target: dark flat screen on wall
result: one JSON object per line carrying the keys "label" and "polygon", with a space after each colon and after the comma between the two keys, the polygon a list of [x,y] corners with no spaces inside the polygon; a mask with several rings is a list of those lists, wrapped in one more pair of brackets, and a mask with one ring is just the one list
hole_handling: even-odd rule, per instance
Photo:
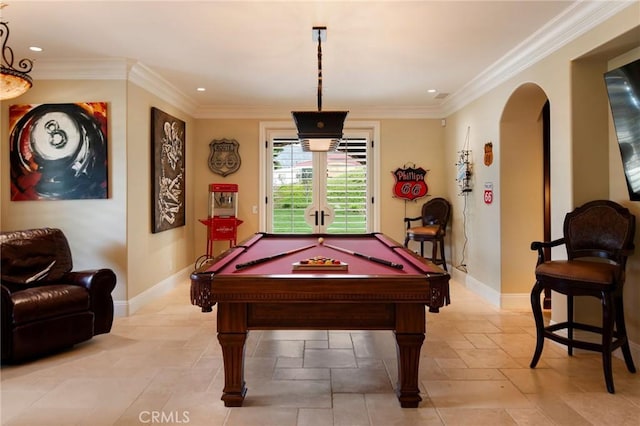
{"label": "dark flat screen on wall", "polygon": [[640,201],[640,59],[608,72],[604,76],[614,123],[629,194],[631,200]]}

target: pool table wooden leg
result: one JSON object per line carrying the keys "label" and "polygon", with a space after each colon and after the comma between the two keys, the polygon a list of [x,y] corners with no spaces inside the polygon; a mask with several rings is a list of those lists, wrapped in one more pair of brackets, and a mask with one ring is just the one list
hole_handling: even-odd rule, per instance
{"label": "pool table wooden leg", "polygon": [[238,407],[242,406],[247,390],[244,379],[244,351],[247,334],[246,319],[246,304],[224,303],[218,304],[218,339],[222,349],[224,368],[225,382],[221,399],[226,407]]}
{"label": "pool table wooden leg", "polygon": [[396,334],[396,338],[398,354],[398,383],[396,391],[401,407],[406,408],[416,408],[422,399],[420,396],[420,391],[418,385],[418,376],[420,353],[422,344],[425,338],[424,334]]}
{"label": "pool table wooden leg", "polygon": [[424,305],[404,304],[397,304],[396,313],[396,327],[395,334],[397,347],[398,377],[398,381],[396,392],[402,408],[417,408],[421,400],[418,383],[419,381],[419,365],[421,348],[425,337],[425,310]]}

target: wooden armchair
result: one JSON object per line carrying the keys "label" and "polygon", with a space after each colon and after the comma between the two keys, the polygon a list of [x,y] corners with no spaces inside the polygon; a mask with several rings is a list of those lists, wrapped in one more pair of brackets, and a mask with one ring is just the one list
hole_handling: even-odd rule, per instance
{"label": "wooden armchair", "polygon": [[[432,250],[431,257],[426,258],[435,264],[442,265],[445,270],[447,269],[444,245],[444,240],[451,211],[451,204],[444,198],[437,197],[426,202],[422,207],[421,216],[413,218],[403,218],[407,228],[404,246],[407,247],[410,240],[420,242],[420,254],[424,258],[424,243],[429,241],[432,245]],[[420,221],[420,225],[412,227],[412,222]],[[438,258],[438,251],[440,255]]]}

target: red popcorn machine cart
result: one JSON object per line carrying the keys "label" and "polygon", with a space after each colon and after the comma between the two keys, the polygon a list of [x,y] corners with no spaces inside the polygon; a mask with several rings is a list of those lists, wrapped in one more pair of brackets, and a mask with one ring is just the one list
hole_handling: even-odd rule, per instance
{"label": "red popcorn machine cart", "polygon": [[208,214],[208,219],[199,219],[200,222],[207,226],[207,257],[212,257],[214,241],[229,241],[231,247],[236,244],[237,234],[237,227],[244,221],[237,219],[237,211],[238,207],[237,202],[238,188],[238,184],[218,184],[214,183],[209,185]]}

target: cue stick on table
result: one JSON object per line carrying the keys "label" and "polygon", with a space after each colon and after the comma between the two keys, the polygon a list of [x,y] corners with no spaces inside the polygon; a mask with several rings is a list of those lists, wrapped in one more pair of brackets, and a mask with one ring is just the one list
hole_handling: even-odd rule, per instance
{"label": "cue stick on table", "polygon": [[346,253],[359,257],[364,258],[370,261],[392,267],[398,269],[403,269],[403,264],[394,263],[390,261],[363,254],[343,248],[336,246],[328,244],[324,244],[324,246]]}
{"label": "cue stick on table", "polygon": [[307,246],[301,247],[284,252],[269,256],[252,260],[244,263],[237,264],[236,267],[237,270],[262,263],[301,251],[311,248],[316,246],[316,244],[312,244]]}

